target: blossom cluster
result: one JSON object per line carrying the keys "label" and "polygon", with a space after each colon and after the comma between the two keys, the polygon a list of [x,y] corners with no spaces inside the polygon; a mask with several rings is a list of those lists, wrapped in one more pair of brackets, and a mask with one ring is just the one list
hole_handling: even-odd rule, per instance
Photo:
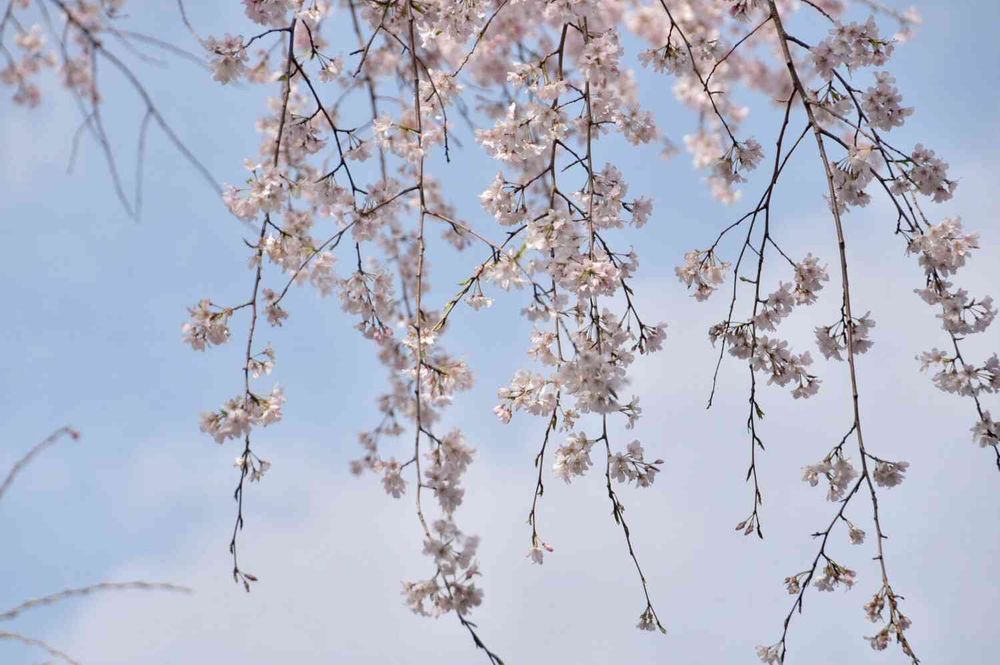
{"label": "blossom cluster", "polygon": [[893,40],[879,36],[879,29],[874,17],[870,17],[865,23],[852,22],[845,24],[837,24],[831,31],[827,38],[811,48],[813,63],[820,77],[825,80],[832,79],[838,69],[843,67],[853,70],[871,66],[884,66],[895,50]]}
{"label": "blossom cluster", "polygon": [[282,408],[285,401],[284,393],[280,387],[275,386],[270,393],[265,395],[248,392],[246,396],[234,397],[218,410],[204,413],[201,418],[201,430],[208,434],[220,444],[229,439],[238,439],[248,435],[254,426],[264,427],[282,420]]}
{"label": "blossom cluster", "polygon": [[1000,392],[1000,359],[995,352],[981,363],[974,363],[962,356],[958,346],[958,338],[986,331],[996,318],[997,310],[991,297],[973,298],[963,289],[954,287],[947,279],[963,267],[972,251],[978,248],[978,235],[964,233],[961,220],[953,218],[928,226],[924,233],[913,236],[908,245],[906,252],[917,255],[926,277],[926,287],[915,291],[927,304],[940,307],[939,318],[945,331],[950,335],[954,343],[954,353],[935,349],[918,356],[923,370],[934,368],[933,382],[940,390],[972,398],[975,402],[978,418],[972,429],[973,440],[983,447],[1000,445],[1000,429],[980,403],[980,395]]}
{"label": "blossom cluster", "polygon": [[479,572],[475,557],[479,542],[478,537],[465,535],[449,520],[438,520],[433,525],[432,531],[423,544],[423,553],[432,558],[437,568],[437,573],[431,578],[417,582],[407,582],[403,584],[403,592],[407,604],[415,613],[426,616],[438,616],[453,611],[463,616],[482,603],[483,595],[481,589],[474,584]]}
{"label": "blossom cluster", "polygon": [[[756,298],[755,314],[746,322],[738,323],[728,320],[713,326],[708,333],[713,343],[722,340],[732,356],[749,361],[751,370],[768,374],[768,383],[791,387],[794,398],[807,398],[817,393],[822,381],[806,369],[814,362],[808,351],[797,354],[790,349],[787,341],[757,334],[758,330],[775,331],[779,323],[791,314],[796,306],[813,304],[817,301],[818,293],[829,278],[826,268],[821,266],[818,259],[810,254],[799,263],[794,263],[794,283],[780,282],[778,288],[765,298]],[[683,269],[678,268],[679,275]]]}

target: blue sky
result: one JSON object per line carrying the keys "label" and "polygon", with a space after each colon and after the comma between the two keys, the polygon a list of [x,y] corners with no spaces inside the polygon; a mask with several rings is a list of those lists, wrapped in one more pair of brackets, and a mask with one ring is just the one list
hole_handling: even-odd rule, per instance
{"label": "blue sky", "polygon": [[[275,464],[267,479],[248,494],[248,524],[243,546],[248,568],[263,579],[252,595],[244,594],[227,577],[234,447],[217,445],[198,431],[197,415],[239,391],[239,350],[235,344],[200,355],[180,343],[187,307],[206,295],[223,303],[242,300],[249,286],[243,229],[161,136],[152,133],[146,166],[144,215],[135,223],[116,203],[100,153],[86,140],[72,174],[64,168],[77,118],[73,104],[53,93],[37,111],[0,105],[0,190],[8,249],[1,270],[8,286],[0,374],[0,403],[7,405],[0,435],[0,470],[53,429],[68,422],[84,434],[39,458],[0,503],[1,607],[60,588],[107,579],[162,579],[196,588],[192,596],[124,594],[73,602],[28,614],[10,627],[48,640],[88,663],[242,662],[467,663],[478,657],[455,621],[413,617],[400,601],[399,581],[425,572],[411,505],[386,498],[374,480],[350,477],[346,461],[358,455],[355,432],[370,426],[383,373],[336,304],[304,290],[292,298],[290,325],[265,333],[278,351],[277,377],[289,396],[285,420],[258,436],[258,452]],[[754,663],[753,645],[776,640],[788,601],[780,581],[812,558],[809,534],[830,518],[831,505],[799,479],[801,465],[818,461],[846,420],[844,366],[819,362],[825,385],[815,401],[794,403],[783,390],[765,391],[764,543],[734,535],[730,527],[747,512],[744,366],[724,366],[719,404],[709,413],[703,409],[714,358],[703,331],[722,316],[722,302],[693,303],[672,273],[683,251],[704,244],[743,207],[714,204],[683,155],[667,163],[608,144],[607,157],[623,167],[633,192],[655,196],[654,220],[633,238],[642,259],[637,291],[643,308],[671,324],[666,350],[638,368],[633,383],[647,413],[636,434],[666,464],[653,489],[623,493],[660,616],[671,631],[665,639],[634,630],[641,598],[597,475],[567,487],[550,482],[541,520],[556,551],[541,568],[528,565],[525,519],[533,485],[531,460],[541,432],[541,421],[523,417],[504,427],[491,416],[496,390],[524,360],[528,325],[507,326],[521,299],[498,294],[495,309],[464,313],[449,342],[477,371],[477,384],[448,414],[478,448],[460,521],[485,537],[481,551],[486,601],[474,615],[491,645],[511,662]],[[926,662],[992,663],[999,588],[991,582],[1000,513],[990,455],[970,442],[970,404],[937,391],[917,371],[914,354],[943,342],[932,312],[911,293],[921,273],[891,234],[894,218],[881,202],[847,218],[855,284],[877,322],[875,351],[861,362],[861,396],[873,448],[913,464],[906,484],[884,494],[890,572],[914,622],[912,640]],[[933,208],[934,216],[959,215],[982,236],[983,249],[959,280],[976,294],[1000,284],[995,142],[1000,104],[996,75],[999,4],[968,1],[922,5],[925,22],[914,42],[899,49],[893,67],[906,100],[918,110],[896,137],[903,145],[923,141],[945,156],[961,183],[956,200]],[[145,69],[160,108],[221,182],[242,179],[242,160],[257,150],[253,124],[262,99],[257,88],[221,88],[193,66]],[[873,654],[859,637],[872,631],[860,607],[877,586],[867,550],[841,543],[838,550],[860,575],[853,592],[807,596],[806,613],[795,620],[790,646],[793,663],[903,662],[899,653]],[[805,151],[782,191],[777,226],[787,248],[835,258],[813,153]],[[473,147],[444,172],[463,212],[481,228],[491,228],[474,203],[497,169]],[[129,178],[140,115],[126,86],[108,79],[108,116]],[[641,74],[644,100],[665,103],[660,125],[677,141],[692,127],[689,115],[668,99],[668,82]],[[236,5],[196,19],[207,34],[251,29]],[[837,308],[829,293],[813,310],[788,322],[788,335],[799,340]],[[170,5],[141,19],[165,38],[191,44]],[[768,147],[773,143],[774,113],[758,102],[746,129]],[[0,643],[0,663],[35,663],[39,654]],[[476,259],[466,256],[439,267],[441,285]],[[998,349],[995,329],[972,346],[980,354]]]}

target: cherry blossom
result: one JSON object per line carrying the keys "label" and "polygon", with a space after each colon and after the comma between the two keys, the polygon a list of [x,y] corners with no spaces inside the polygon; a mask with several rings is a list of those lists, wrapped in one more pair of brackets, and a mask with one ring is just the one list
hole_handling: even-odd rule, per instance
{"label": "cherry blossom", "polygon": [[[502,359],[511,363],[510,383],[496,388],[498,425],[532,415],[537,428],[527,558],[538,565],[556,549],[542,537],[545,482],[596,483],[608,500],[640,601],[638,629],[664,632],[626,511],[627,494],[650,486],[663,467],[664,439],[620,437],[642,421],[635,367],[667,344],[667,312],[651,312],[642,291],[643,263],[664,259],[643,245],[643,228],[667,226],[672,184],[647,192],[614,145],[651,157],[686,147],[710,194],[725,205],[749,207],[717,224],[720,230],[685,253],[674,274],[697,301],[723,302],[708,337],[719,353],[708,404],[716,397],[722,362],[746,363],[749,513],[735,530],[763,538],[763,460],[772,399],[788,404],[817,395],[827,372],[841,372],[852,389],[841,396],[851,417],[835,431],[821,431],[801,478],[812,487],[823,486],[833,516],[820,528],[814,557],[783,582],[793,599],[777,643],[756,648],[762,663],[785,663],[792,620],[802,610],[804,594],[877,582],[865,614],[881,628],[866,640],[879,651],[893,641],[916,664],[892,578],[883,491],[903,483],[910,464],[879,458],[880,437],[865,433],[858,367],[876,358],[875,319],[852,280],[853,211],[867,206],[886,222],[863,233],[900,237],[924,274],[913,290],[934,311],[945,340],[917,357],[934,385],[974,407],[971,438],[1000,458],[1000,430],[985,401],[1000,391],[1000,362],[996,353],[975,359],[964,340],[989,329],[998,312],[994,300],[951,283],[980,246],[957,217],[931,223],[925,209],[954,197],[959,183],[942,157],[921,143],[894,144],[912,114],[891,57],[920,19],[872,1],[670,0],[632,3],[522,0],[306,2],[302,0],[241,0],[242,20],[220,36],[197,36],[200,8],[188,7],[183,16],[207,62],[206,80],[252,86],[267,94],[254,127],[258,135],[219,192],[248,268],[235,301],[199,300],[182,326],[183,342],[200,352],[237,338],[242,359],[236,395],[201,417],[201,429],[218,444],[238,440],[236,514],[230,547],[234,578],[249,590],[256,577],[241,567],[239,546],[246,482],[261,481],[272,464],[258,457],[284,413],[284,389],[258,385],[283,378],[263,323],[296,330],[300,290],[330,299],[386,370],[349,469],[376,478],[388,496],[412,505],[424,571],[403,584],[403,601],[417,615],[451,615],[493,665],[501,663],[469,616],[486,600],[479,582],[478,539],[461,514],[466,497],[480,490],[466,475],[480,457],[464,432],[453,427],[452,403],[474,385],[481,359],[453,352],[449,332],[470,329],[511,302],[524,318]],[[118,49],[138,44],[119,28],[124,2],[11,2],[0,28],[5,59],[0,79],[18,105],[41,104],[43,71],[54,71],[60,87],[76,98],[106,157],[118,200],[134,215],[141,202],[124,194],[101,111],[106,104],[98,75],[107,64],[125,76],[144,104],[143,124],[158,127],[202,175],[208,172],[181,141]],[[787,168],[821,174],[822,227],[810,228],[806,257],[785,250],[788,221],[780,203]],[[641,90],[635,68],[644,66],[692,117],[681,127]],[[472,191],[461,191],[443,164],[461,168],[472,150],[491,160]],[[871,552],[873,564],[858,573],[831,558],[847,543]],[[744,126],[752,110],[771,104],[778,122],[751,137]],[[818,312],[804,338],[794,332],[807,307]]]}

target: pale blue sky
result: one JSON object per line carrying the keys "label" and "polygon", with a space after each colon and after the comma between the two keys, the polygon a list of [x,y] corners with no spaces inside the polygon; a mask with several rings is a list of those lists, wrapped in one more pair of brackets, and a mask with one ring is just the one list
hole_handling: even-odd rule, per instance
{"label": "pale blue sky", "polygon": [[[58,425],[72,423],[84,437],[53,449],[26,471],[0,505],[0,608],[65,586],[136,577],[193,585],[194,596],[130,595],[89,599],[33,612],[10,627],[49,640],[87,663],[471,663],[479,658],[456,621],[415,618],[402,605],[398,582],[426,571],[410,503],[389,500],[374,479],[349,476],[346,461],[358,455],[355,433],[373,424],[372,400],[384,376],[364,343],[332,300],[303,291],[292,298],[290,325],[264,333],[278,351],[277,377],[289,396],[285,421],[258,436],[258,452],[275,464],[265,482],[249,491],[244,561],[263,580],[249,597],[227,577],[234,446],[218,446],[198,431],[197,415],[239,391],[238,347],[193,354],[180,340],[187,307],[205,296],[228,303],[243,299],[249,286],[240,224],[156,132],[149,142],[144,216],[134,223],[117,204],[98,150],[86,139],[73,175],[64,173],[76,112],[64,97],[54,94],[35,112],[0,104],[0,192],[8,249],[0,273],[8,284],[0,362],[0,470]],[[597,475],[567,487],[550,481],[540,523],[557,550],[540,569],[527,564],[527,515],[541,420],[521,417],[505,427],[490,414],[497,388],[523,363],[529,326],[506,327],[521,299],[498,294],[495,309],[464,314],[449,342],[478,372],[476,388],[460,398],[447,417],[479,448],[460,522],[482,535],[485,604],[473,614],[489,643],[511,663],[752,663],[754,644],[774,642],[789,601],[780,582],[813,556],[809,535],[828,520],[832,506],[799,479],[799,467],[822,456],[846,420],[844,366],[819,362],[825,387],[810,403],[793,402],[785,391],[765,390],[764,542],[738,537],[730,529],[747,511],[744,365],[726,363],[718,407],[703,411],[714,357],[703,332],[723,315],[721,301],[694,304],[672,272],[683,251],[706,243],[739,210],[714,204],[684,155],[664,164],[653,147],[639,157],[609,143],[608,157],[623,167],[633,191],[655,196],[655,218],[633,238],[642,259],[638,293],[644,309],[671,323],[666,351],[642,363],[633,382],[647,414],[636,435],[667,464],[653,489],[623,493],[659,613],[671,632],[665,639],[634,630],[641,597]],[[1000,476],[966,432],[973,422],[969,403],[937,391],[918,372],[913,355],[943,341],[932,312],[911,293],[921,275],[891,233],[895,220],[881,202],[847,220],[856,285],[877,322],[875,351],[861,362],[861,394],[872,448],[912,463],[908,482],[884,495],[889,567],[914,623],[911,639],[926,662],[993,663],[1000,589],[994,582]],[[905,146],[922,140],[944,156],[961,182],[955,201],[933,208],[933,215],[957,214],[982,235],[983,250],[959,280],[976,294],[1000,285],[996,154],[1000,3],[965,1],[921,5],[926,21],[914,42],[899,49],[893,68],[907,102],[919,109],[896,137]],[[259,89],[220,88],[193,66],[144,69],[163,111],[220,181],[241,180],[243,158],[255,153]],[[877,586],[868,547],[851,549],[842,537],[836,549],[860,576],[851,593],[810,594],[790,636],[790,663],[904,662],[900,653],[873,654],[859,636],[873,632],[860,608]],[[805,150],[781,191],[777,228],[789,248],[834,259],[814,155]],[[482,228],[491,228],[474,202],[497,169],[473,147],[444,172],[462,211]],[[129,176],[139,118],[127,88],[109,79],[108,114]],[[644,99],[667,102],[659,120],[676,141],[691,128],[690,117],[668,99],[667,81],[642,74]],[[252,30],[233,1],[215,16],[189,2],[205,32]],[[170,3],[141,21],[166,38],[191,44]],[[829,293],[815,309],[787,324],[793,339],[807,339],[810,326],[835,315],[835,296]],[[775,117],[759,103],[746,129],[770,147]],[[0,663],[38,663],[39,653],[0,643]],[[980,353],[1000,347],[996,328],[972,347]],[[440,268],[442,282],[475,259],[467,256]]]}

